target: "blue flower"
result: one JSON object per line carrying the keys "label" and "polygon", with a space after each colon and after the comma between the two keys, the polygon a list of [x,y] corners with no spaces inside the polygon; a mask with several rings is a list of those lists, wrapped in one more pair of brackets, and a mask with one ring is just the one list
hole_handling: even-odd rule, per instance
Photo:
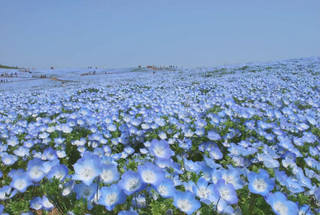
{"label": "blue flower", "polygon": [[302,205],[300,208],[298,213],[300,214],[298,215],[314,215],[314,214],[311,210],[310,206],[308,205]]}
{"label": "blue flower", "polygon": [[315,192],[314,195],[314,196],[316,200],[316,201],[320,202],[320,187],[318,187]]}
{"label": "blue flower", "polygon": [[266,166],[268,168],[278,168],[280,165],[278,161],[279,160],[274,159],[271,155],[265,153],[263,154],[258,154],[257,157],[259,160],[263,161],[264,166]]}
{"label": "blue flower", "polygon": [[42,205],[44,209],[48,211],[54,208],[54,206],[45,195],[44,197],[43,195],[42,200]]}
{"label": "blue flower", "polygon": [[1,159],[4,165],[9,166],[14,164],[18,159],[18,157],[14,155],[9,154],[5,152],[6,153],[1,153]]}
{"label": "blue flower", "polygon": [[60,164],[60,161],[57,159],[50,161],[44,161],[42,164],[42,171],[46,174],[48,174],[54,166],[56,166]]}
{"label": "blue flower", "polygon": [[241,189],[244,185],[244,181],[240,178],[241,173],[240,169],[236,168],[230,168],[226,170],[221,170],[221,175],[222,179],[224,179],[226,183],[229,183],[233,185],[233,186],[236,190]]}
{"label": "blue flower", "polygon": [[197,197],[199,197],[201,201],[209,205],[213,203],[217,203],[217,202],[219,198],[219,194],[214,185],[215,184],[210,184],[209,186],[208,182],[203,178],[200,178],[197,182],[196,186],[193,186],[193,193],[195,193]]}
{"label": "blue flower", "polygon": [[96,155],[95,155],[90,152],[85,152],[82,158],[79,159],[73,166],[74,166],[75,174],[73,175],[73,179],[78,180],[80,180],[87,185],[90,185],[95,178],[97,176],[101,173],[102,169],[101,168],[100,158]]}
{"label": "blue flower", "polygon": [[251,192],[257,194],[263,195],[264,196],[268,194],[273,188],[275,184],[274,180],[271,180],[266,170],[260,169],[259,173],[250,172],[247,176],[249,182],[248,187],[250,191]]}
{"label": "blue flower", "polygon": [[137,215],[139,214],[135,211],[133,210],[127,211],[127,210],[123,210],[119,212],[118,215]]}
{"label": "blue flower", "polygon": [[164,173],[162,169],[150,162],[146,162],[145,164],[138,166],[138,171],[142,180],[146,183],[154,185],[156,185],[162,181],[164,177]]}
{"label": "blue flower", "polygon": [[9,173],[12,180],[10,184],[10,186],[14,188],[20,192],[25,192],[28,187],[33,184],[32,183],[31,180],[27,173],[21,169],[20,169]]}
{"label": "blue flower", "polygon": [[294,202],[287,200],[286,196],[282,193],[281,192],[277,192],[275,193],[271,193],[266,197],[266,201],[272,208],[274,212],[278,215],[289,215],[298,214],[298,206]]}
{"label": "blue flower", "polygon": [[158,158],[163,159],[168,159],[173,155],[174,155],[173,151],[171,150],[169,145],[167,141],[163,140],[157,140],[155,139],[151,141],[149,149],[152,155],[153,155]]}
{"label": "blue flower", "polygon": [[188,171],[197,173],[198,174],[201,170],[202,168],[201,163],[196,161],[197,162],[191,161],[193,160],[189,160],[185,158],[183,160],[185,169]]}
{"label": "blue flower", "polygon": [[100,193],[99,204],[104,205],[108,211],[111,211],[117,204],[121,204],[125,202],[126,198],[125,194],[122,191],[120,187],[116,184],[113,184],[109,187],[103,187],[100,189]]}
{"label": "blue flower", "polygon": [[76,198],[79,199],[83,198],[88,200],[88,201],[92,200],[97,190],[97,184],[95,183],[93,183],[89,185],[83,184],[85,183],[81,183],[79,184],[75,184],[74,186],[74,190],[76,193]]}
{"label": "blue flower", "polygon": [[177,191],[174,196],[173,198],[174,202],[173,203],[175,207],[176,207],[183,212],[189,215],[191,214],[200,208],[201,205],[199,201],[197,200],[196,199],[194,194],[188,191],[186,192]]}
{"label": "blue flower", "polygon": [[20,147],[15,150],[14,149],[14,154],[20,157],[23,157],[28,155],[29,153],[29,149],[23,146],[20,146]]}
{"label": "blue flower", "polygon": [[47,176],[50,179],[55,178],[61,181],[63,181],[66,177],[68,174],[68,169],[65,165],[61,164],[59,164],[55,166],[51,168],[51,169]]}
{"label": "blue flower", "polygon": [[30,202],[30,208],[35,209],[33,210],[38,210],[42,209],[43,205],[42,207],[42,201],[41,197],[37,197],[33,198]]}
{"label": "blue flower", "polygon": [[161,181],[156,187],[156,189],[161,196],[165,198],[168,198],[173,196],[176,190],[174,184],[172,180],[168,179],[165,179]]}
{"label": "blue flower", "polygon": [[102,179],[103,183],[108,184],[110,184],[118,180],[119,178],[119,173],[117,167],[113,164],[103,164],[102,166],[102,170],[100,174],[100,178]]}
{"label": "blue flower", "polygon": [[300,185],[302,185],[300,181],[295,178],[291,177],[288,177],[286,181],[285,181],[287,189],[293,193],[300,193],[304,191],[304,188]]}
{"label": "blue flower", "polygon": [[4,200],[8,199],[10,194],[12,190],[13,189],[9,186],[4,186],[0,188],[0,200]]}
{"label": "blue flower", "polygon": [[225,182],[223,179],[220,179],[216,185],[216,189],[217,189],[221,198],[221,199],[225,200],[228,204],[235,204],[239,201],[238,200],[237,194],[232,184],[226,183]]}
{"label": "blue flower", "polygon": [[233,207],[226,202],[226,201],[221,198],[220,198],[217,204],[217,210],[220,215],[220,213],[223,214],[242,214],[240,213],[235,213]]}
{"label": "blue flower", "polygon": [[140,190],[143,188],[143,182],[139,174],[130,170],[126,172],[121,176],[121,180],[119,181],[119,185],[123,190],[126,195],[131,195],[131,194]]}
{"label": "blue flower", "polygon": [[45,149],[43,153],[43,158],[44,156],[45,160],[52,160],[57,159],[57,154],[55,150],[50,147],[46,149]]}
{"label": "blue flower", "polygon": [[223,158],[223,155],[219,148],[217,144],[213,143],[215,144],[208,144],[207,147],[208,147],[207,150],[209,153],[210,157],[216,160],[219,160]]}
{"label": "blue flower", "polygon": [[34,159],[29,161],[27,167],[27,173],[28,175],[33,181],[38,182],[45,176],[45,172],[44,174],[42,163],[43,165],[43,161],[38,158],[36,158]]}
{"label": "blue flower", "polygon": [[133,207],[137,208],[135,207],[140,208],[145,208],[147,203],[147,202],[146,198],[144,194],[139,194],[132,199],[132,203],[130,203],[134,206]]}
{"label": "blue flower", "polygon": [[212,131],[208,131],[208,139],[212,140],[213,141],[217,141],[221,139],[221,136],[217,133],[215,131],[211,130]]}

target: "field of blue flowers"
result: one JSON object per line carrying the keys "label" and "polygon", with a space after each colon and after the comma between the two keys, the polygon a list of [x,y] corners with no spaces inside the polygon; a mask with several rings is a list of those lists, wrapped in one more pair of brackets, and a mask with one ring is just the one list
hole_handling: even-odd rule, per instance
{"label": "field of blue flowers", "polygon": [[189,214],[298,215],[320,215],[320,58],[311,58],[274,62],[266,64],[251,64],[210,68],[178,69],[174,71],[161,71],[153,72],[134,70],[111,80],[104,76],[99,76],[96,82],[83,82],[57,87],[36,89],[4,90],[0,92],[0,214],[54,214],[89,214],[98,215],[107,214],[132,215],[136,214],[175,215]]}

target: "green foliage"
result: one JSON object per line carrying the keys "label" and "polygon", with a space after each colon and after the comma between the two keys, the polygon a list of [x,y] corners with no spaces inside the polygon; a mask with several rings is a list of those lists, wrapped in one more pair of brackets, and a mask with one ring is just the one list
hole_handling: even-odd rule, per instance
{"label": "green foliage", "polygon": [[162,215],[166,214],[170,209],[173,213],[174,214],[184,214],[180,212],[173,206],[173,200],[171,199],[165,199],[161,198],[155,201],[152,201],[150,204],[150,208],[151,208],[149,213],[146,213],[147,211],[143,214],[150,214],[150,211],[152,215]]}
{"label": "green foliage", "polygon": [[96,88],[85,88],[87,89],[80,90],[76,93],[79,95],[83,93],[98,93],[100,90]]}
{"label": "green foliage", "polygon": [[19,69],[19,67],[15,66],[16,67],[10,66],[8,66],[0,64],[0,68],[3,69]]}
{"label": "green foliage", "polygon": [[81,157],[79,152],[77,146],[71,144],[73,143],[70,143],[74,140],[79,140],[80,138],[84,138],[91,134],[91,131],[85,128],[79,127],[75,127],[71,133],[70,134],[66,134],[62,135],[66,138],[66,153],[67,155],[65,159],[64,158],[64,163],[67,165],[70,170],[73,170],[73,164]]}
{"label": "green foliage", "polygon": [[61,214],[66,214],[66,213],[74,208],[76,201],[75,195],[74,193],[67,196],[63,196],[62,194],[62,190],[59,186],[60,182],[56,179],[51,180],[53,181],[46,181],[41,185],[41,189],[46,196],[47,196],[50,201],[59,212]]}
{"label": "green foliage", "polygon": [[17,201],[12,199],[5,203],[5,211],[7,212],[11,215],[19,215],[23,212],[25,212],[29,211],[29,201],[24,199],[25,198],[21,198],[21,199]]}
{"label": "green foliage", "polygon": [[308,104],[304,104],[299,101],[296,101],[295,104],[300,110],[304,110],[312,108],[312,105]]}
{"label": "green foliage", "polygon": [[268,215],[273,214],[272,209],[262,196],[257,194],[250,193],[247,186],[237,191],[239,199],[239,203],[238,204],[242,211],[242,214],[251,215]]}

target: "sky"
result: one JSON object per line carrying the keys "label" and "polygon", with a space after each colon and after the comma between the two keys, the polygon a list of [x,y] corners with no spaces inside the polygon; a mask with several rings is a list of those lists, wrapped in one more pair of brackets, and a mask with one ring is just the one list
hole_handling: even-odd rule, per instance
{"label": "sky", "polygon": [[284,59],[315,56],[320,56],[320,0],[224,0],[77,0],[0,0],[0,64],[25,67],[46,68],[53,66],[57,68],[69,68],[95,66],[110,68],[130,67],[140,65],[173,65],[190,67],[201,66],[210,66],[251,62],[261,62]]}

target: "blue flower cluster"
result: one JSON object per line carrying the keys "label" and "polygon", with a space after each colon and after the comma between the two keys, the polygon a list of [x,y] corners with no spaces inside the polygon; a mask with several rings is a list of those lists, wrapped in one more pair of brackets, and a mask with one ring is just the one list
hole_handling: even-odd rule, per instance
{"label": "blue flower cluster", "polygon": [[[39,211],[62,211],[57,197],[53,198],[48,187],[56,182],[60,198],[73,199],[74,208],[67,208],[66,214],[77,214],[76,208],[85,205],[83,214],[110,213],[122,215],[159,213],[176,214],[246,214],[311,215],[320,213],[320,62],[317,57],[260,64],[241,65],[211,68],[180,69],[176,71],[159,71],[155,74],[146,71],[122,72],[111,80],[89,80],[83,84],[70,84],[60,88],[50,88],[0,92],[0,214],[11,214],[13,208],[22,214],[35,214]],[[27,207],[16,207],[14,203],[22,200],[28,201]]]}

